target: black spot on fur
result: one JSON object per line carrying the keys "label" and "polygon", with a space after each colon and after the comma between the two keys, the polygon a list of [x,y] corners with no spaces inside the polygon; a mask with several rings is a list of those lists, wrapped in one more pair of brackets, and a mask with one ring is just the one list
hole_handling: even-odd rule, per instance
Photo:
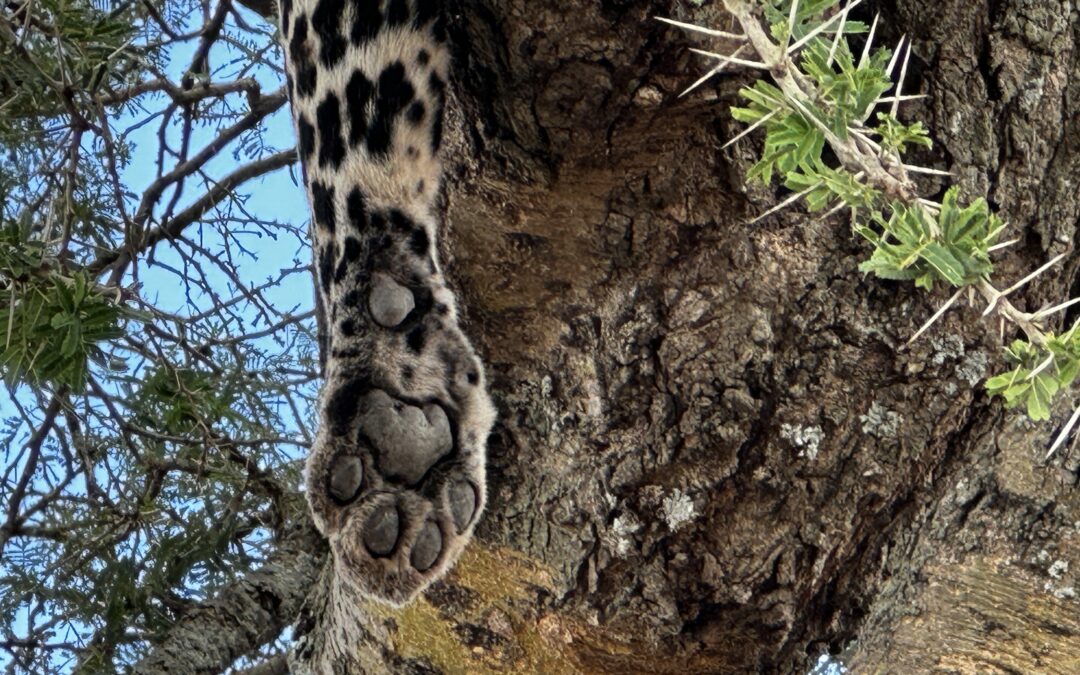
{"label": "black spot on fur", "polygon": [[422,227],[415,228],[410,236],[409,242],[410,248],[417,256],[422,257],[426,256],[430,248],[430,240],[426,230]]}
{"label": "black spot on fur", "polygon": [[334,273],[334,284],[341,284],[347,275],[349,264],[345,256],[342,256],[338,262],[337,266]]}
{"label": "black spot on fur", "polygon": [[474,386],[478,384],[479,380],[479,374],[475,371],[470,371],[467,375],[467,379],[470,384]]}
{"label": "black spot on fur", "polygon": [[316,223],[332,234],[336,228],[336,215],[334,205],[335,189],[332,187],[328,187],[318,181],[311,182],[311,189],[313,201],[313,207]]}
{"label": "black spot on fur", "polygon": [[400,234],[405,235],[411,234],[416,225],[411,219],[398,209],[392,209],[389,213],[389,220],[393,231]]}
{"label": "black spot on fur", "polygon": [[441,316],[446,316],[449,311],[449,307],[441,302],[435,305],[436,311]]}
{"label": "black spot on fur", "polygon": [[443,113],[445,105],[446,93],[446,84],[438,75],[432,72],[429,77],[429,89],[435,99],[435,106],[433,112],[433,121],[431,131],[431,145],[432,155],[435,155],[441,147],[443,132]]}
{"label": "black spot on fur", "polygon": [[377,0],[352,0],[353,10],[353,23],[351,28],[350,37],[353,44],[359,46],[372,39],[378,34],[382,27],[383,20]]}
{"label": "black spot on fur", "polygon": [[359,259],[361,251],[361,245],[359,240],[352,236],[348,236],[345,241],[343,257],[350,263],[356,262]]}
{"label": "black spot on fur", "polygon": [[289,45],[289,57],[296,75],[294,85],[296,89],[296,95],[301,98],[306,98],[314,93],[317,82],[317,70],[312,62],[307,43],[308,37],[308,23],[306,15],[301,14],[296,17]]}
{"label": "black spot on fur", "polygon": [[430,61],[430,53],[425,49],[420,49],[417,55],[417,62],[422,66],[427,66]]}
{"label": "black spot on fur", "polygon": [[342,15],[345,7],[344,0],[320,0],[312,14],[311,22],[321,41],[320,59],[324,66],[328,68],[335,66],[344,57],[347,45],[340,31]]}
{"label": "black spot on fur", "polygon": [[347,198],[347,206],[348,216],[353,227],[357,231],[362,231],[366,229],[368,225],[368,219],[364,195],[359,188],[353,188]]}
{"label": "black spot on fur", "polygon": [[373,252],[381,252],[386,251],[393,247],[394,243],[394,239],[388,234],[382,234],[375,242],[373,246]]}
{"label": "black spot on fur", "polygon": [[292,0],[282,0],[281,5],[282,8],[281,13],[281,22],[283,33],[287,38],[288,35],[289,25],[289,21],[292,9]]}
{"label": "black spot on fur", "polygon": [[315,141],[315,129],[308,121],[305,116],[300,115],[298,119],[299,141],[299,152],[301,161],[305,164],[309,162],[314,151]]}
{"label": "black spot on fur", "polygon": [[386,12],[386,23],[388,27],[393,27],[405,24],[409,18],[409,10],[407,0],[390,0]]}
{"label": "black spot on fur", "polygon": [[356,70],[351,77],[345,89],[346,107],[350,120],[350,126],[349,141],[350,145],[355,146],[363,140],[368,130],[368,106],[374,92],[374,85],[360,70]]}
{"label": "black spot on fur", "polygon": [[370,213],[370,223],[373,229],[378,230],[383,230],[386,226],[386,220],[383,214],[378,212]]}
{"label": "black spot on fur", "polygon": [[356,335],[356,329],[355,322],[351,319],[347,319],[342,321],[339,325],[339,327],[343,335],[347,337],[352,337]]}
{"label": "black spot on fur", "polygon": [[390,148],[394,125],[397,117],[414,98],[415,90],[406,77],[404,66],[399,60],[384,68],[378,79],[374,118],[368,132],[367,143],[368,151],[374,156],[385,156]]}
{"label": "black spot on fur", "polygon": [[318,107],[316,111],[316,124],[319,134],[320,145],[319,152],[319,164],[324,167],[328,166],[334,169],[339,168],[345,154],[345,149],[341,135],[340,101],[335,94],[330,93]]}
{"label": "black spot on fur", "polygon": [[361,305],[362,301],[362,296],[359,290],[354,289],[347,292],[343,299],[343,304],[352,307],[357,307]]}
{"label": "black spot on fur", "polygon": [[426,338],[426,331],[423,325],[418,325],[409,332],[406,337],[406,342],[409,348],[415,353],[419,354],[423,349]]}
{"label": "black spot on fur", "polygon": [[404,365],[401,370],[401,377],[404,382],[409,383],[414,376],[414,371],[413,367],[409,365]]}
{"label": "black spot on fur", "polygon": [[406,114],[408,120],[414,125],[418,125],[423,121],[425,114],[425,107],[422,101],[414,101],[409,107]]}
{"label": "black spot on fur", "polygon": [[368,355],[364,348],[352,347],[350,348],[335,348],[331,350],[331,357],[337,359],[354,359]]}
{"label": "black spot on fur", "polygon": [[306,45],[308,29],[308,24],[306,16],[302,14],[296,18],[292,31],[292,37],[289,42],[289,55],[295,65],[306,59],[308,55]]}
{"label": "black spot on fur", "polygon": [[358,411],[358,404],[360,397],[367,393],[368,387],[365,381],[359,377],[343,384],[333,391],[329,398],[326,409],[326,413],[330,428],[332,434],[339,436],[347,435],[352,422]]}
{"label": "black spot on fur", "polygon": [[319,276],[324,294],[328,294],[330,290],[332,278],[334,270],[334,262],[337,256],[336,251],[336,243],[330,242],[327,246],[322,249],[319,258]]}

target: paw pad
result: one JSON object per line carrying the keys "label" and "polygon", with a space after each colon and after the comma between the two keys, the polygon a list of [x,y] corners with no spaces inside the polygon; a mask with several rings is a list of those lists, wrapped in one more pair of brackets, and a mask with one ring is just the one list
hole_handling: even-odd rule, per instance
{"label": "paw pad", "polygon": [[449,506],[454,523],[459,531],[464,531],[471,523],[479,500],[477,492],[471,483],[460,479],[449,488]]}
{"label": "paw pad", "polygon": [[444,410],[436,403],[427,404],[422,408],[394,400],[385,391],[377,390],[366,396],[362,404],[361,429],[374,445],[378,452],[378,469],[384,476],[411,484],[417,483],[440,458],[449,453],[453,446],[453,439],[449,420]]}
{"label": "paw pad", "polygon": [[364,526],[363,540],[367,549],[374,557],[386,557],[390,555],[396,546],[400,532],[400,516],[395,505],[384,505],[376,509],[368,518]]}
{"label": "paw pad", "polygon": [[420,572],[425,572],[433,566],[442,550],[443,544],[442,534],[434,521],[428,520],[420,531],[412,547],[410,561],[413,567]]}
{"label": "paw pad", "polygon": [[376,272],[372,279],[372,287],[369,299],[369,308],[373,318],[380,325],[386,328],[392,328],[401,324],[416,305],[415,297],[411,290],[399,284],[387,275]]}
{"label": "paw pad", "polygon": [[350,502],[358,495],[363,479],[363,467],[361,458],[354,455],[342,455],[336,459],[330,471],[328,490],[335,501],[342,504]]}

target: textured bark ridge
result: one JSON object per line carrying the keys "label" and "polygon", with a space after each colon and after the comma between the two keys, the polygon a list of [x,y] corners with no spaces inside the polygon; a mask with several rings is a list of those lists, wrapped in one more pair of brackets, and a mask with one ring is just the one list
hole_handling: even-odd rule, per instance
{"label": "textured bark ridge", "polygon": [[337,607],[356,606],[360,594],[397,605],[408,601],[454,563],[471,536],[485,502],[485,443],[494,418],[482,368],[459,325],[456,299],[443,278],[436,249],[437,219],[435,204],[442,182],[440,156],[449,65],[444,14],[437,0],[285,0],[281,6],[281,30],[304,175],[313,210],[312,236],[318,277],[326,379],[320,405],[320,426],[307,463],[306,492],[316,526],[329,539],[334,561],[332,598]]}

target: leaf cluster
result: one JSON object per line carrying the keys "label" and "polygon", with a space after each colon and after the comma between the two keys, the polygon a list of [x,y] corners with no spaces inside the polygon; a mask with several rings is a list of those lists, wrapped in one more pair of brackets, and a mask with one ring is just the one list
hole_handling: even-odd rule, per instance
{"label": "leaf cluster", "polygon": [[98,292],[87,275],[77,272],[69,278],[57,274],[33,275],[35,259],[40,264],[41,245],[23,239],[17,228],[9,226],[0,232],[0,269],[20,276],[10,277],[0,298],[0,368],[9,385],[21,381],[36,384],[49,383],[79,392],[85,389],[90,360],[108,366],[112,364],[99,344],[123,336],[121,324],[126,312],[109,298]]}
{"label": "leaf cluster", "polygon": [[239,383],[200,369],[159,367],[150,372],[143,380],[136,396],[131,399],[133,418],[140,426],[173,436],[184,436],[225,423],[237,422],[242,418],[234,407],[238,394]]}
{"label": "leaf cluster", "polygon": [[[801,0],[796,10],[796,14],[790,34],[797,40],[802,38],[819,25],[826,14],[839,4],[840,0]],[[784,42],[789,36],[789,25],[792,0],[764,0],[763,9],[773,37],[779,42]],[[845,24],[845,33],[861,33],[867,30],[866,24],[856,21],[850,21]]]}
{"label": "leaf cluster", "polygon": [[1024,406],[1029,417],[1034,421],[1048,420],[1050,415],[1050,403],[1057,392],[1073,384],[1080,370],[1080,335],[1075,325],[1071,330],[1060,336],[1051,335],[1044,345],[1037,345],[1025,340],[1015,340],[1005,351],[1005,360],[1014,366],[1011,370],[988,379],[985,386],[990,394],[1003,396],[1007,408]]}
{"label": "leaf cluster", "polygon": [[880,228],[881,232],[868,225],[858,225],[854,229],[875,247],[870,259],[860,264],[860,270],[886,279],[914,281],[917,287],[932,290],[936,280],[958,287],[976,283],[994,270],[988,253],[1003,228],[1000,219],[989,211],[987,203],[981,198],[962,208],[958,202],[958,188],[952,187],[946,193],[936,220],[925,208],[909,206],[899,201],[891,202],[891,216],[886,218],[877,210],[872,215],[872,219]]}
{"label": "leaf cluster", "polygon": [[840,138],[847,138],[849,126],[867,118],[877,99],[893,86],[885,71],[891,55],[890,49],[878,49],[869,56],[865,63],[857,64],[846,40],[842,40],[833,47],[833,43],[817,38],[809,43],[803,53],[801,68],[815,83],[818,96],[817,105],[813,109],[828,128]]}
{"label": "leaf cluster", "polygon": [[64,99],[74,91],[96,92],[104,81],[112,79],[120,83],[131,68],[137,67],[138,51],[130,45],[141,9],[139,3],[122,3],[112,12],[101,11],[86,0],[37,0],[18,4],[18,21],[0,20],[0,62],[6,65],[0,69],[0,92],[5,103],[5,115],[0,117],[0,132],[7,131],[6,122],[32,116],[60,114],[71,102]]}

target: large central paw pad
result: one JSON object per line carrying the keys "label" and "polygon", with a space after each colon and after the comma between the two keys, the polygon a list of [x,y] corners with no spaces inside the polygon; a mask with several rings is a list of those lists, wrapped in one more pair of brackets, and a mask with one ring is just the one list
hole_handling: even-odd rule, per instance
{"label": "large central paw pad", "polygon": [[460,446],[454,412],[441,404],[402,400],[381,389],[372,389],[355,398],[356,412],[348,432],[330,436],[324,431],[315,444],[308,465],[308,494],[319,528],[327,535],[337,558],[339,575],[361,593],[395,604],[405,603],[452,564],[468,541],[483,506],[484,476],[482,458],[476,449]]}
{"label": "large central paw pad", "polygon": [[454,445],[449,419],[442,407],[434,403],[429,403],[421,408],[395,400],[382,390],[376,390],[366,396],[361,406],[360,428],[375,446],[378,454],[378,469],[383,476],[411,484],[417,483],[439,459],[448,454]]}

